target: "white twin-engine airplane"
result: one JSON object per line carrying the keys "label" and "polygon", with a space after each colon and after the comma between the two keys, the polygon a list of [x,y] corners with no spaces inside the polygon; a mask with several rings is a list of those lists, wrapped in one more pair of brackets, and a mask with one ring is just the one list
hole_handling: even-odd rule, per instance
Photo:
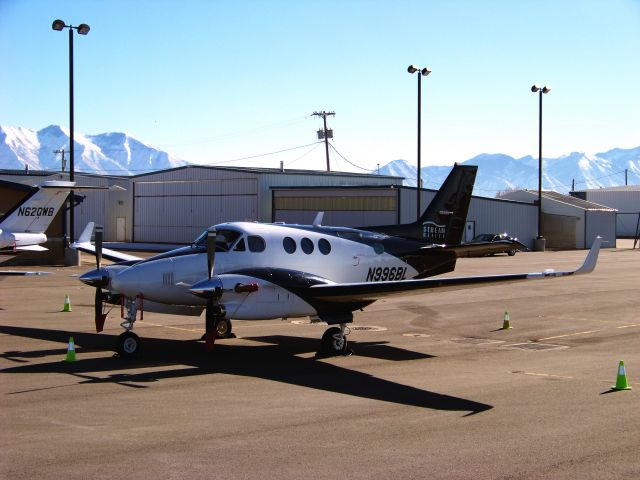
{"label": "white twin-engine airplane", "polygon": [[[457,257],[466,255],[474,245],[460,245],[477,167],[456,165],[419,221],[412,224],[373,227],[360,229],[322,226],[320,214],[312,225],[298,225],[233,222],[220,224],[205,231],[190,245],[146,259],[141,259],[102,248],[102,229],[96,228],[96,245],[90,244],[91,223],[74,247],[96,253],[97,268],[82,275],[79,280],[95,288],[95,319],[97,332],[102,331],[106,317],[104,303],[122,304],[124,333],[119,336],[117,349],[122,356],[132,356],[138,352],[141,340],[132,331],[139,310],[181,314],[206,314],[204,340],[211,349],[216,338],[228,335],[231,329],[230,320],[250,320],[303,317],[326,322],[330,327],[322,337],[320,352],[328,356],[347,353],[346,325],[353,321],[353,313],[386,296],[424,289],[459,289],[502,282],[551,278],[591,272],[595,268],[601,240],[595,242],[583,265],[576,271],[531,273],[451,278],[425,278],[454,270]],[[101,267],[101,256],[121,263]]]}

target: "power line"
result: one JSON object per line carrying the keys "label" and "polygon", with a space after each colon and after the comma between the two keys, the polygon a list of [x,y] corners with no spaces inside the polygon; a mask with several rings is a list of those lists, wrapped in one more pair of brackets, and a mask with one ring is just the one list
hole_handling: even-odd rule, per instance
{"label": "power line", "polygon": [[330,144],[331,148],[344,160],[351,165],[364,171],[370,172],[374,172],[375,170],[364,168],[357,165],[350,161],[346,158],[336,149],[334,145]]}

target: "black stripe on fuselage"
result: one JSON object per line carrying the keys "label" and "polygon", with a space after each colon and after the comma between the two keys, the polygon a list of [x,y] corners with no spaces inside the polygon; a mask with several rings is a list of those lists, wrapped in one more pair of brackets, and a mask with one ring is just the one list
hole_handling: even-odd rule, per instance
{"label": "black stripe on fuselage", "polygon": [[274,268],[245,268],[224,273],[231,274],[243,275],[264,280],[274,284],[289,291],[295,295],[301,298],[313,307],[321,318],[334,314],[349,313],[367,306],[375,300],[358,300],[342,302],[327,301],[309,295],[311,287],[315,285],[326,285],[330,283],[327,279],[305,272],[294,270]]}

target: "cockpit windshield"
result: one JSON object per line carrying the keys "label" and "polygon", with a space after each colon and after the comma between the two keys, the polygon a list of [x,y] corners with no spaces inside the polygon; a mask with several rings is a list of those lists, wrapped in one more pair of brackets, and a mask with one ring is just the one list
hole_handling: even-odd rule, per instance
{"label": "cockpit windshield", "polygon": [[[216,252],[228,252],[243,233],[233,230],[226,229],[216,230]],[[191,246],[195,247],[206,246],[208,230],[205,230],[194,242]]]}

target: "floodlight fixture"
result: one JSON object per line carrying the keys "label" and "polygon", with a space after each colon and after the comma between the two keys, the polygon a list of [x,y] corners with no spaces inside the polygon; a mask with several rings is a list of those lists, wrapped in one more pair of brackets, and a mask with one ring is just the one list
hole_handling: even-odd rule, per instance
{"label": "floodlight fixture", "polygon": [[64,21],[60,20],[61,19],[57,19],[53,21],[52,25],[52,29],[57,31],[61,31],[66,25],[65,25]]}
{"label": "floodlight fixture", "polygon": [[428,67],[424,67],[421,71],[421,73],[423,76],[427,76],[428,75],[432,72]]}
{"label": "floodlight fixture", "polygon": [[415,65],[410,65],[407,69],[408,73],[412,74],[419,70],[419,68]]}
{"label": "floodlight fixture", "polygon": [[83,23],[78,26],[77,29],[78,34],[85,35],[86,35],[89,33],[90,29],[89,25]]}

